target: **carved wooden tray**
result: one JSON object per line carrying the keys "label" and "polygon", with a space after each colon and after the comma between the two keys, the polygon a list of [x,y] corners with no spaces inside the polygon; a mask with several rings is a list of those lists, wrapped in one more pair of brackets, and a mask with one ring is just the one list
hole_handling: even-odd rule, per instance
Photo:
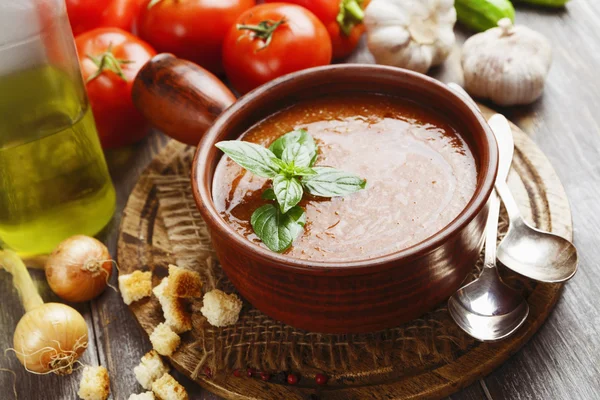
{"label": "carved wooden tray", "polygon": [[[290,386],[275,379],[265,382],[259,379],[237,378],[231,374],[231,368],[251,366],[274,366],[278,361],[270,361],[272,347],[247,337],[243,343],[222,343],[206,337],[223,335],[226,342],[230,337],[243,335],[246,327],[251,330],[265,324],[282,334],[288,327],[270,319],[248,305],[244,306],[241,334],[236,326],[233,330],[206,329],[202,315],[194,312],[194,330],[182,335],[182,346],[170,360],[175,368],[207,389],[228,399],[359,399],[374,398],[397,399],[436,399],[448,396],[491,372],[519,349],[541,326],[559,297],[562,285],[528,282],[505,271],[500,272],[508,282],[521,287],[528,297],[530,316],[522,328],[511,338],[495,344],[479,343],[461,334],[447,315],[444,305],[413,323],[393,330],[356,337],[339,335],[329,338],[307,332],[292,331],[299,339],[280,341],[292,355],[282,360],[285,369],[300,371],[302,378],[297,386]],[[174,262],[185,263],[183,252],[188,251],[187,257],[194,257],[195,243],[173,243],[173,238],[181,233],[172,233],[161,215],[157,177],[181,173],[181,181],[185,183],[187,171],[178,171],[177,161],[183,152],[191,153],[191,149],[173,140],[155,159],[140,178],[125,207],[118,247],[118,262],[122,273],[130,273],[137,269],[154,271],[154,285],[167,274],[167,265]],[[550,163],[530,138],[512,124],[516,148],[509,184],[524,216],[539,227],[572,239],[572,223],[569,205],[563,188]],[[133,304],[130,308],[147,334],[163,319],[158,302],[152,298]],[[357,349],[341,357],[343,351],[331,350],[332,363],[321,363],[301,357],[294,358],[294,354],[306,354],[305,346],[321,346],[328,343],[348,347],[348,340]],[[317,371],[331,376],[328,386],[317,387],[312,378]],[[237,362],[219,354],[223,349],[237,351]],[[206,365],[218,365],[211,377],[206,375]],[[366,358],[362,348],[379,347],[383,349],[370,349]],[[180,212],[178,219],[195,218]],[[199,310],[200,302],[195,302],[190,309]],[[493,112],[482,107],[489,117]],[[384,343],[393,343],[388,351]],[[216,350],[216,343],[224,347]]]}

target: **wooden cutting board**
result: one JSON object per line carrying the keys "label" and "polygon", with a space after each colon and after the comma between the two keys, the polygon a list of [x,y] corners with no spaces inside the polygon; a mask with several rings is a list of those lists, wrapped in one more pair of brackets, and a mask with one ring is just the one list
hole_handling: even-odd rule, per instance
{"label": "wooden cutting board", "polygon": [[[198,350],[199,334],[197,330],[182,335],[183,343],[179,350],[170,360],[175,368],[207,389],[228,399],[340,399],[438,399],[452,394],[491,372],[519,349],[539,328],[547,317],[560,295],[562,284],[531,284],[528,293],[530,316],[524,325],[514,336],[501,342],[492,344],[471,341],[451,350],[443,359],[425,356],[418,363],[398,361],[400,356],[390,365],[374,368],[370,360],[358,360],[345,368],[319,369],[332,378],[326,387],[317,387],[314,383],[314,368],[303,374],[303,378],[297,386],[290,386],[273,379],[265,383],[259,379],[236,378],[229,372],[218,373],[209,378],[198,365],[204,354],[215,349]],[[191,149],[173,140],[154,160],[140,178],[125,208],[118,245],[118,262],[122,273],[130,273],[138,269],[154,271],[154,285],[167,273],[167,266],[178,258],[177,251],[169,236],[169,230],[161,216],[157,192],[156,177],[165,174],[177,174],[179,156]],[[537,146],[516,126],[512,125],[516,148],[509,184],[525,217],[539,227],[572,240],[572,223],[570,210],[565,192],[552,166]],[[163,319],[158,303],[155,299],[134,303],[130,308],[147,334]],[[432,313],[426,323],[443,325],[454,324],[447,318],[437,317]],[[261,313],[257,310],[245,308],[243,313]],[[482,106],[485,114],[489,117],[494,112]],[[415,339],[425,342],[429,340],[426,335]],[[438,311],[442,315],[445,311],[443,304]],[[184,172],[181,178],[188,179]],[[505,276],[510,281],[515,277]]]}

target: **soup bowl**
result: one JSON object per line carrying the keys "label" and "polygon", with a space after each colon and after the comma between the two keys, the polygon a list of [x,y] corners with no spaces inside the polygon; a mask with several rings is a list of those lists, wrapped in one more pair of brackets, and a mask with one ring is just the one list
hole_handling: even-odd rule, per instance
{"label": "soup bowl", "polygon": [[[191,64],[168,55],[159,55],[142,70],[134,87],[134,101],[161,129],[174,131],[207,129],[197,148],[192,168],[191,183],[196,204],[209,229],[213,247],[223,269],[240,294],[255,307],[271,317],[298,328],[322,333],[353,333],[374,331],[396,326],[426,313],[451,296],[470,273],[481,251],[487,214],[487,201],[493,188],[497,169],[498,151],[493,134],[479,111],[442,83],[424,75],[397,68],[371,65],[347,64],[321,67],[290,74],[259,87],[236,101],[225,87],[203,87],[208,73]],[[412,100],[445,116],[468,144],[475,158],[478,172],[475,193],[461,213],[445,227],[424,241],[403,250],[369,259],[336,262],[303,260],[276,253],[251,242],[234,230],[218,212],[213,201],[212,184],[216,167],[223,154],[214,146],[217,142],[236,139],[252,126],[272,114],[296,103],[324,96],[345,94],[372,93],[396,96]],[[155,115],[170,109],[168,123]],[[173,97],[180,100],[178,110],[171,108]],[[153,93],[146,93],[149,87],[156,88]]]}

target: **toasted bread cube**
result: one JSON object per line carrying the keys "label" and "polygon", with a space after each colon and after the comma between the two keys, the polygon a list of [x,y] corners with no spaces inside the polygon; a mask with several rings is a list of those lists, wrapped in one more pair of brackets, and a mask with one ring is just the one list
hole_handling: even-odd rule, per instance
{"label": "toasted bread cube", "polygon": [[169,296],[165,294],[166,287],[168,286],[169,278],[164,278],[159,285],[154,288],[153,292],[160,302],[166,324],[170,326],[175,333],[180,333],[188,331],[192,328],[191,317],[185,310],[185,307],[182,299],[175,297]]}
{"label": "toasted bread cube", "polygon": [[161,355],[166,356],[171,356],[176,350],[180,344],[181,340],[179,336],[175,333],[172,330],[168,325],[164,323],[160,323],[153,331],[150,336],[150,340],[154,349]]}
{"label": "toasted bread cube", "polygon": [[242,308],[242,301],[234,294],[227,294],[220,290],[216,289],[206,293],[203,298],[203,307],[201,308],[201,312],[207,319],[210,324],[217,327],[222,327],[235,324],[238,320],[240,312]]}
{"label": "toasted bread cube", "polygon": [[79,387],[78,394],[79,397],[84,400],[105,400],[108,398],[110,390],[110,382],[108,372],[106,368],[101,366],[87,366],[84,367],[82,376]]}
{"label": "toasted bread cube", "polygon": [[169,371],[169,369],[165,364],[159,354],[155,350],[151,350],[141,358],[140,364],[133,369],[137,380],[144,389],[151,390],[152,384],[153,382]]}
{"label": "toasted bread cube", "polygon": [[148,391],[140,394],[133,394],[127,399],[130,400],[155,400],[154,392]]}
{"label": "toasted bread cube", "polygon": [[152,388],[155,395],[161,400],[188,400],[188,396],[183,386],[178,382],[169,374],[165,373],[163,376],[153,383]]}
{"label": "toasted bread cube", "polygon": [[201,295],[202,282],[200,276],[197,272],[184,269],[174,265],[169,265],[169,271],[168,284],[164,293],[170,296],[184,298],[193,298],[200,297]]}
{"label": "toasted bread cube", "polygon": [[132,302],[137,301],[152,294],[152,274],[150,271],[144,272],[140,271],[136,271],[131,274],[121,275],[118,278],[119,288],[124,301],[126,305],[130,305]]}

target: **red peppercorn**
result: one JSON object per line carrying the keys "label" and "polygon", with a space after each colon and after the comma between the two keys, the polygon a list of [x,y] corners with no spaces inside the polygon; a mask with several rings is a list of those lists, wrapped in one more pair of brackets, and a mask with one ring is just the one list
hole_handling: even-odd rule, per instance
{"label": "red peppercorn", "polygon": [[326,375],[319,373],[317,373],[315,377],[315,380],[318,385],[323,385],[327,384],[328,380],[328,378]]}
{"label": "red peppercorn", "polygon": [[269,381],[271,377],[271,375],[267,372],[262,372],[261,371],[260,376],[263,381]]}
{"label": "red peppercorn", "polygon": [[287,379],[288,384],[293,385],[297,384],[298,382],[298,377],[294,374],[290,374],[292,373],[288,374]]}
{"label": "red peppercorn", "polygon": [[212,372],[210,368],[209,367],[205,367],[204,369],[204,373],[209,379],[212,378]]}
{"label": "red peppercorn", "polygon": [[239,378],[240,376],[241,378],[241,371],[239,369],[235,369],[233,372],[233,374],[234,376]]}
{"label": "red peppercorn", "polygon": [[253,376],[255,372],[256,371],[252,368],[248,368],[246,374],[249,377],[253,377]]}

